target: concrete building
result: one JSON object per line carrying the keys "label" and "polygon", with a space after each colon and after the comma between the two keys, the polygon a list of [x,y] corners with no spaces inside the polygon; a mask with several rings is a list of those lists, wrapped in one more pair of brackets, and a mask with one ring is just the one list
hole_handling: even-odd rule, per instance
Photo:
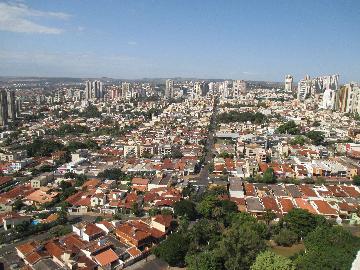
{"label": "concrete building", "polygon": [[232,93],[233,98],[238,99],[242,94],[246,94],[247,90],[247,86],[245,81],[243,80],[236,80],[232,82],[234,83],[233,84]]}
{"label": "concrete building", "polygon": [[91,83],[90,81],[86,81],[85,84],[85,100],[90,100],[92,97],[92,95],[91,88],[92,90]]}
{"label": "concrete building", "polygon": [[309,75],[306,75],[306,77],[298,82],[297,99],[301,101],[303,101],[309,97],[310,97],[311,91],[311,87],[312,83]]}
{"label": "concrete building", "polygon": [[285,78],[285,85],[284,87],[285,91],[291,91],[292,89],[293,77],[290,75],[286,75]]}
{"label": "concrete building", "polygon": [[5,90],[0,90],[0,125],[2,126],[6,126],[8,123],[8,109],[7,94]]}
{"label": "concrete building", "polygon": [[16,109],[15,92],[13,91],[9,91],[7,92],[7,96],[8,118],[11,119],[13,122],[16,118]]}
{"label": "concrete building", "polygon": [[170,79],[168,79],[167,81],[166,79],[165,92],[165,98],[167,99],[169,99],[173,98],[174,94],[174,81]]}
{"label": "concrete building", "polygon": [[356,83],[349,83],[340,88],[338,92],[338,99],[337,108],[340,112],[349,113],[360,113],[360,88],[358,84]]}
{"label": "concrete building", "polygon": [[126,82],[122,82],[121,97],[123,99],[127,99],[128,95],[129,92],[130,94],[130,83]]}

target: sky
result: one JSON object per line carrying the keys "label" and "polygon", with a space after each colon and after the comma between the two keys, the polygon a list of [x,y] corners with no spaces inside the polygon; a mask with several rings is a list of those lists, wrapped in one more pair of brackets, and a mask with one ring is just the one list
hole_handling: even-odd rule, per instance
{"label": "sky", "polygon": [[184,77],[282,81],[286,74],[292,74],[296,81],[302,79],[308,73],[311,77],[330,74],[340,74],[341,82],[360,81],[360,0],[338,0],[262,0],[222,0],[91,0],[65,1],[46,0],[4,1],[0,0],[0,76],[109,77],[122,79]]}

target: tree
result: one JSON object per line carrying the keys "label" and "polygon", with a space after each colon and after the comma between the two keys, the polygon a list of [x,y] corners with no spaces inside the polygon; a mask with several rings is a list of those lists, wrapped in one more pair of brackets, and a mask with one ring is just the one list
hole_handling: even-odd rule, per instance
{"label": "tree", "polygon": [[165,240],[160,243],[153,251],[154,254],[165,261],[171,266],[184,266],[185,262],[185,257],[189,247],[189,241],[185,234],[179,233],[173,233]]}
{"label": "tree", "polygon": [[207,196],[197,205],[196,209],[200,214],[206,218],[211,218],[212,216],[213,210],[216,206],[219,200],[214,196]]}
{"label": "tree", "polygon": [[298,237],[301,238],[305,237],[308,233],[312,231],[317,227],[321,225],[325,225],[326,223],[326,219],[322,216],[312,214],[306,210],[301,209],[299,208],[295,208],[297,209],[293,209],[288,213],[286,214],[280,222],[281,226],[290,230],[297,234]]}
{"label": "tree", "polygon": [[360,186],[360,175],[355,175],[352,180],[353,180],[353,184],[357,186]]}
{"label": "tree", "polygon": [[202,252],[190,255],[187,255],[185,259],[186,261],[187,269],[190,270],[219,270],[223,268],[222,266],[221,259],[217,256],[216,252],[207,251],[203,251],[205,252]]}
{"label": "tree", "polygon": [[199,252],[197,251],[202,250],[205,248],[211,249],[215,248],[216,244],[220,237],[220,229],[219,225],[216,221],[205,219],[200,219],[199,221],[195,223],[193,227],[189,230],[188,236],[191,241],[191,249],[195,252]]}
{"label": "tree", "polygon": [[131,208],[131,212],[132,210],[133,215],[137,216],[141,213],[140,212],[139,206],[137,202],[133,202]]}
{"label": "tree", "polygon": [[306,142],[306,138],[305,140],[304,136],[298,135],[296,136],[295,137],[295,138],[290,141],[290,144],[293,145],[304,145]]}
{"label": "tree", "polygon": [[259,234],[250,227],[252,226],[243,225],[238,227],[232,227],[227,231],[222,239],[219,244],[219,252],[220,256],[224,259],[224,265],[227,270],[242,270],[249,269],[254,262],[258,253],[265,250],[266,246],[264,240],[260,238]]}
{"label": "tree", "polygon": [[265,172],[264,171],[263,179],[262,179],[264,183],[270,184],[272,183],[276,183],[276,176],[273,168],[267,168]]}
{"label": "tree", "polygon": [[299,135],[300,133],[300,129],[296,124],[294,121],[288,121],[288,122],[278,127],[276,131],[278,132],[276,133],[284,134]]}
{"label": "tree", "polygon": [[274,241],[275,241],[277,245],[284,246],[291,246],[296,243],[298,239],[298,235],[294,232],[288,229],[284,228],[282,228],[277,235],[274,236]]}
{"label": "tree", "polygon": [[324,138],[324,133],[319,131],[310,131],[304,135],[310,139],[311,139],[312,143],[315,145],[319,145],[323,144],[324,140],[325,136]]}
{"label": "tree", "polygon": [[251,266],[250,270],[295,270],[295,267],[291,260],[283,256],[277,255],[274,253],[270,251],[264,251],[257,256],[256,259],[255,263]]}
{"label": "tree", "polygon": [[226,112],[222,113],[217,116],[217,122],[222,123],[244,122],[250,121],[251,122],[257,124],[261,124],[267,121],[267,117],[263,114],[259,112],[255,113],[251,112],[247,112],[229,111],[231,112]]}
{"label": "tree", "polygon": [[265,221],[268,226],[272,220],[273,221],[276,217],[276,214],[270,210],[269,209],[267,210],[266,211],[263,216],[263,218]]}
{"label": "tree", "polygon": [[232,154],[230,154],[226,152],[223,152],[219,154],[218,157],[226,159],[224,158],[231,158],[231,159],[235,156]]}
{"label": "tree", "polygon": [[13,205],[14,210],[17,211],[21,210],[21,209],[25,204],[24,205],[21,199],[16,199]]}
{"label": "tree", "polygon": [[337,269],[341,270],[350,269],[353,262],[360,247],[360,239],[357,237],[352,235],[350,232],[339,226],[335,226],[330,228],[322,226],[308,234],[304,241],[306,252],[296,258],[295,262],[297,269],[302,270],[308,269],[319,270],[326,270]]}
{"label": "tree", "polygon": [[126,180],[128,178],[127,175],[118,168],[115,168],[111,169],[107,169],[102,172],[101,171],[98,175],[98,177],[106,179],[115,180]]}
{"label": "tree", "polygon": [[190,220],[194,220],[196,217],[197,216],[196,207],[195,203],[189,200],[180,200],[182,201],[175,202],[173,206],[174,210],[174,214],[177,216],[187,216]]}

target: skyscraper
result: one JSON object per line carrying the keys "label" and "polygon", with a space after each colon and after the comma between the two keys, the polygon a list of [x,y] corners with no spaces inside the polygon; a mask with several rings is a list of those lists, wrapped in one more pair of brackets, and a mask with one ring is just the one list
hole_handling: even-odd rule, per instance
{"label": "skyscraper", "polygon": [[174,81],[170,79],[168,79],[167,81],[166,79],[165,92],[165,97],[166,99],[170,99],[174,97]]}
{"label": "skyscraper", "polygon": [[298,100],[303,101],[309,97],[311,93],[311,89],[312,83],[309,75],[306,75],[306,77],[298,82],[297,97]]}
{"label": "skyscraper", "polygon": [[91,83],[90,81],[86,81],[85,84],[85,100],[90,100],[92,97],[92,90]]}
{"label": "skyscraper", "polygon": [[123,99],[127,99],[127,97],[130,92],[130,83],[124,82],[122,82],[122,87],[121,98]]}
{"label": "skyscraper", "polygon": [[16,117],[16,113],[15,96],[15,92],[13,91],[9,91],[7,92],[7,96],[8,118],[9,118],[13,121],[14,121]]}
{"label": "skyscraper", "polygon": [[340,112],[351,113],[360,113],[360,88],[358,84],[356,83],[348,83],[340,88],[339,92],[338,90],[337,108]]}
{"label": "skyscraper", "polygon": [[284,86],[285,91],[291,91],[292,89],[293,77],[290,75],[286,75],[285,80],[285,88]]}
{"label": "skyscraper", "polygon": [[8,123],[8,107],[7,96],[7,92],[4,90],[0,90],[0,125],[3,126],[7,125]]}
{"label": "skyscraper", "polygon": [[235,99],[239,98],[242,94],[246,94],[247,90],[247,86],[245,81],[243,80],[236,80],[234,81],[233,82],[232,95]]}

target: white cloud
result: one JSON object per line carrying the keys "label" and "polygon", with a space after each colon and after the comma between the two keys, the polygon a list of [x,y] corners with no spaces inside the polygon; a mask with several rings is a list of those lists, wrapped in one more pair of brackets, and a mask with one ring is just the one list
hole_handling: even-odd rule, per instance
{"label": "white cloud", "polygon": [[137,45],[137,42],[135,41],[128,41],[128,45],[133,45],[131,46]]}
{"label": "white cloud", "polygon": [[20,3],[11,4],[9,3],[0,3],[0,31],[6,31],[22,33],[32,33],[55,34],[59,34],[64,31],[59,28],[49,27],[35,22],[30,19],[33,18],[37,18],[42,17],[58,19],[63,20],[67,19],[71,16],[65,13],[59,12],[49,12],[32,9],[24,4]]}

